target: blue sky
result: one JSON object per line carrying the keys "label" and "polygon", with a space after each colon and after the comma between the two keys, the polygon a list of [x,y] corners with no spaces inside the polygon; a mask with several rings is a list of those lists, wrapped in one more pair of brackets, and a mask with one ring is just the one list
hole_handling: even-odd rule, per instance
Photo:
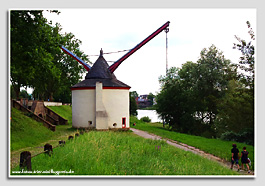
{"label": "blue sky", "polygon": [[[209,48],[213,43],[219,50],[223,51],[225,58],[230,59],[233,63],[237,63],[240,56],[240,52],[232,49],[233,43],[237,42],[234,36],[237,35],[243,39],[250,41],[246,21],[250,21],[253,29],[256,35],[256,9],[209,9],[192,8],[188,9],[177,8],[159,9],[132,9],[128,8],[112,9],[61,9],[61,15],[46,13],[45,16],[54,23],[59,22],[63,28],[63,32],[72,32],[76,37],[82,41],[81,49],[85,54],[90,55],[99,54],[101,47],[104,52],[113,52],[132,48],[143,40],[166,22],[170,21],[168,37],[168,65],[178,67],[188,61],[196,62],[200,55],[200,51],[204,48]],[[140,94],[157,93],[160,87],[158,81],[159,76],[165,75],[166,69],[166,47],[165,42],[166,36],[165,32],[162,32],[154,38],[122,63],[114,73],[118,79],[131,86],[131,91],[136,91]],[[104,56],[107,61],[117,61],[124,53],[105,55]],[[90,62],[95,62],[98,57],[90,57]]]}

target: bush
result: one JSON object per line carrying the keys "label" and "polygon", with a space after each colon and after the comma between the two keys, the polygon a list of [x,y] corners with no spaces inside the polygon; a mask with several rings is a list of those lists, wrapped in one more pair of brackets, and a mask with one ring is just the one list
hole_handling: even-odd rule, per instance
{"label": "bush", "polygon": [[140,119],[140,120],[144,122],[148,122],[147,123],[151,122],[151,119],[147,116],[145,116]]}
{"label": "bush", "polygon": [[245,129],[238,133],[236,133],[232,131],[228,131],[222,134],[220,138],[220,139],[228,141],[234,141],[248,144],[249,145],[254,145],[254,130],[249,128]]}

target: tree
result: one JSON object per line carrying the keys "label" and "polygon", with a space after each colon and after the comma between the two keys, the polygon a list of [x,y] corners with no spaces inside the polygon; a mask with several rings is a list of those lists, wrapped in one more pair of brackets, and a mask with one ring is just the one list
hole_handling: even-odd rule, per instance
{"label": "tree", "polygon": [[11,66],[10,64],[11,80],[12,84],[16,93],[16,97],[19,98],[20,87],[32,85],[32,83],[35,79],[33,74],[35,70],[34,67],[37,66],[37,62],[41,59],[45,59],[51,56],[44,54],[42,50],[39,50],[39,46],[40,42],[35,42],[38,41],[38,36],[40,29],[41,25],[43,24],[43,20],[42,11],[10,11],[11,26],[10,31],[11,39],[11,43],[10,47],[11,53]]}
{"label": "tree", "polygon": [[[221,100],[218,105],[218,113],[216,123],[218,131],[218,135],[220,138],[224,134],[231,132],[235,135],[240,136],[244,136],[244,140],[249,141],[252,145],[254,142],[254,90],[255,70],[254,68],[255,64],[255,60],[254,56],[255,52],[255,46],[251,45],[251,41],[247,43],[246,41],[239,38],[240,37],[235,36],[239,44],[234,44],[234,49],[238,49],[243,55],[238,59],[240,64],[239,66],[242,71],[239,74],[238,78],[235,78],[229,82],[229,85],[224,97]],[[250,29],[248,33],[249,33],[252,40],[256,40],[254,34],[249,22],[247,22],[248,28]],[[248,135],[244,134],[248,133]]]}
{"label": "tree", "polygon": [[234,66],[230,64],[230,60],[225,59],[221,51],[220,51],[213,45],[208,49],[204,48],[201,52],[201,56],[197,62],[198,64],[198,69],[196,86],[198,99],[200,99],[200,107],[196,113],[203,122],[211,126],[214,124],[215,117],[218,112],[217,107],[218,102],[224,95],[224,91],[227,88],[229,80],[236,76],[236,72]]}
{"label": "tree", "polygon": [[[82,77],[82,75],[87,71],[78,62],[71,57],[60,50],[57,54],[58,68],[61,69],[61,76],[60,80],[61,82],[60,89],[54,96],[56,100],[64,102],[71,103],[71,92],[70,87],[79,82]],[[81,59],[85,62],[92,64],[89,60],[87,55],[82,52],[79,48],[82,43],[79,39],[75,38],[74,34],[70,33],[65,33],[62,37],[60,44],[64,46],[69,50],[74,53]]]}
{"label": "tree", "polygon": [[221,52],[213,45],[208,49],[204,48],[201,52],[201,56],[197,63],[188,62],[182,65],[182,68],[171,68],[165,77],[160,77],[161,91],[156,98],[157,102],[156,109],[162,119],[163,118],[174,129],[181,132],[188,133],[210,137],[215,136],[215,127],[214,123],[217,113],[218,115],[217,105],[219,100],[224,96],[224,92],[228,85],[228,81],[236,75],[236,68],[232,65],[231,65],[229,60],[225,59]]}
{"label": "tree", "polygon": [[157,94],[156,99],[157,103],[155,107],[158,114],[159,114],[160,118],[164,119],[165,123],[168,123],[170,127],[171,128],[180,132],[183,132],[188,133],[191,129],[191,125],[193,125],[193,120],[189,120],[189,115],[190,117],[192,116],[188,111],[189,108],[187,102],[188,97],[185,95],[185,91],[182,86],[183,86],[182,81],[180,78],[179,73],[181,69],[173,67],[168,70],[168,71],[167,75],[159,78],[160,83],[162,88],[161,91]]}
{"label": "tree", "polygon": [[135,98],[137,98],[139,96],[137,92],[136,91],[132,91],[131,93],[130,91],[130,95],[134,97]]}
{"label": "tree", "polygon": [[[34,96],[41,99],[60,100],[67,102],[71,102],[71,94],[70,87],[77,83],[80,79],[85,70],[80,64],[62,51],[59,47],[60,45],[64,45],[78,56],[85,61],[90,63],[87,57],[79,48],[81,41],[75,38],[74,34],[70,33],[60,34],[62,27],[58,24],[52,27],[52,22],[48,23],[46,18],[43,17],[42,11],[10,11],[11,23],[11,27],[10,31],[11,37],[11,66],[10,64],[11,72],[11,79],[10,79],[16,93],[16,97],[19,98],[20,87],[32,87],[34,90]],[[60,13],[57,11],[50,11],[58,14]]]}
{"label": "tree", "polygon": [[138,92],[134,91],[129,93],[130,97],[130,115],[137,116],[138,115],[137,110],[137,105],[134,95],[135,97],[135,93],[138,94],[136,93]]}
{"label": "tree", "polygon": [[234,80],[229,81],[229,85],[225,95],[219,103],[218,107],[219,111],[217,118],[216,124],[218,129],[219,136],[223,133],[228,131],[232,131],[236,133],[240,133],[241,132],[245,129],[254,129],[254,107],[253,102],[249,101],[253,99],[252,97],[244,86],[240,81]]}
{"label": "tree", "polygon": [[251,91],[254,91],[255,71],[255,48],[253,44],[252,46],[252,41],[253,41],[255,40],[255,37],[253,29],[252,29],[249,21],[246,22],[249,29],[248,33],[250,34],[251,40],[253,40],[247,43],[245,40],[241,39],[237,36],[235,34],[235,37],[239,43],[238,44],[234,43],[234,45],[233,49],[238,49],[242,54],[242,55],[239,60],[240,66],[240,67],[244,72],[245,73],[241,74],[241,81],[247,86],[245,87],[249,87]]}

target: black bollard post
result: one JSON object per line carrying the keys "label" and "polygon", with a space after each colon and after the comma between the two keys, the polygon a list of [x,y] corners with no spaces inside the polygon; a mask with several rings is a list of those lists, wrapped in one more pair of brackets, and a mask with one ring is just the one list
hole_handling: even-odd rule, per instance
{"label": "black bollard post", "polygon": [[59,142],[59,146],[60,145],[64,146],[65,145],[65,141],[64,140],[60,140]]}
{"label": "black bollard post", "polygon": [[52,146],[53,145],[51,145],[47,143],[47,144],[44,145],[44,149],[45,153],[49,155],[50,157],[53,151]]}
{"label": "black bollard post", "polygon": [[31,171],[32,170],[31,165],[31,153],[28,151],[23,151],[22,153],[21,151],[20,158],[20,168],[22,169],[27,168],[28,171]]}
{"label": "black bollard post", "polygon": [[72,140],[74,137],[73,136],[69,136],[68,139],[68,140]]}

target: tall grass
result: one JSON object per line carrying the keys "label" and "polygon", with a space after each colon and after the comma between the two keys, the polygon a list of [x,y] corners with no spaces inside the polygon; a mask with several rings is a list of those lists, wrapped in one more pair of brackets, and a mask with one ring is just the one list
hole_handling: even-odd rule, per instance
{"label": "tall grass", "polygon": [[[179,142],[184,143],[197,148],[221,158],[226,160],[229,161],[231,160],[231,154],[232,144],[236,142],[238,148],[240,152],[240,155],[243,148],[245,145],[249,153],[249,157],[251,160],[252,164],[251,169],[254,170],[254,161],[255,163],[254,154],[254,146],[249,145],[232,141],[226,141],[218,139],[211,139],[198,136],[195,136],[167,130],[169,129],[163,128],[163,124],[159,123],[146,123],[139,120],[135,117],[131,117],[130,119],[130,123],[131,127],[149,132],[160,136],[166,138],[174,140]],[[133,126],[133,123],[136,123],[136,126]],[[241,164],[241,161],[238,162]]]}
{"label": "tall grass", "polygon": [[[107,131],[105,132],[91,131],[71,141],[67,141],[65,146],[54,149],[53,155],[50,157],[44,154],[32,158],[32,175],[39,175],[35,171],[43,172],[44,171],[73,171],[75,172],[68,175],[238,175],[237,173],[217,163],[190,152],[184,151],[169,145],[163,141],[157,140],[145,139],[130,132],[115,132]],[[26,175],[24,174],[20,174],[12,173],[12,171],[19,171],[19,166],[11,171],[11,175]],[[41,175],[56,175],[53,173],[38,173]],[[66,173],[62,173],[59,175],[67,175]]]}

